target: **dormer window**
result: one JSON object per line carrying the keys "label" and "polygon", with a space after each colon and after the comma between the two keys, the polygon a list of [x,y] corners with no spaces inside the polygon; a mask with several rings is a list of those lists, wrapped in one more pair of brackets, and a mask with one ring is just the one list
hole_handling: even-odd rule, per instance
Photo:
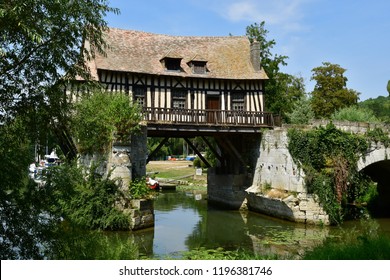
{"label": "dormer window", "polygon": [[183,71],[181,64],[182,58],[180,54],[173,51],[169,51],[168,53],[163,56],[160,60],[160,63],[161,61],[163,67],[166,71],[179,72]]}
{"label": "dormer window", "polygon": [[165,63],[165,69],[168,71],[180,71],[181,69],[180,65],[181,61],[181,58],[166,58],[164,59]]}
{"label": "dormer window", "polygon": [[207,61],[203,59],[199,59],[197,56],[195,60],[195,58],[188,62],[189,67],[192,69],[192,73],[195,74],[207,74],[207,66],[206,68]]}
{"label": "dormer window", "polygon": [[194,74],[206,74],[206,62],[203,62],[197,61],[192,63],[192,70]]}

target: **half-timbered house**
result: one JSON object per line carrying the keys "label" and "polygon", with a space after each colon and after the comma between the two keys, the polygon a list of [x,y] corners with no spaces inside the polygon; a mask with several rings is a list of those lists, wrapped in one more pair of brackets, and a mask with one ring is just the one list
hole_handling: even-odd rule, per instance
{"label": "half-timbered house", "polygon": [[245,125],[253,127],[273,125],[271,115],[264,112],[264,81],[268,78],[260,63],[260,44],[256,42],[250,43],[247,37],[241,36],[211,37],[179,36],[171,36],[135,31],[110,28],[105,35],[105,39],[109,47],[104,55],[97,55],[90,65],[92,76],[101,83],[109,91],[115,92],[119,91],[127,93],[144,108],[146,120],[151,123],[171,123],[197,125],[203,124],[214,125]]}

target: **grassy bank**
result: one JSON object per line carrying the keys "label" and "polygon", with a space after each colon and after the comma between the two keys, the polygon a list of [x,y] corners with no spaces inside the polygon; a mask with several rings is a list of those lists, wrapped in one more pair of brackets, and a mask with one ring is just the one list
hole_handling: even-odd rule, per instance
{"label": "grassy bank", "polygon": [[[387,235],[381,235],[369,238],[359,237],[355,241],[341,242],[327,242],[309,251],[303,256],[302,260],[390,260],[390,237]],[[259,260],[264,259],[275,260],[280,259],[280,256],[260,255],[245,251],[224,251],[221,247],[214,250],[202,248],[187,252],[183,255],[183,259],[192,260]]]}
{"label": "grassy bank", "polygon": [[386,235],[380,235],[373,237],[366,237],[362,236],[357,238],[356,240],[346,242],[341,244],[339,243],[333,243],[327,242],[322,245],[315,248],[304,255],[303,259],[308,260],[390,260],[390,237]]}
{"label": "grassy bank", "polygon": [[203,170],[202,175],[195,175],[196,170],[193,165],[191,161],[180,160],[176,161],[152,161],[148,163],[146,167],[149,174],[153,177],[158,179],[167,181],[172,180],[174,181],[179,180],[187,183],[180,186],[179,184],[178,189],[199,188],[206,188],[207,180],[207,172]]}

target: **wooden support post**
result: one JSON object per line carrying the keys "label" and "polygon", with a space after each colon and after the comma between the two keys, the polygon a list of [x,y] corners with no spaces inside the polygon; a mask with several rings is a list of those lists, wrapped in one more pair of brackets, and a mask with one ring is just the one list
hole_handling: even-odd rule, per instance
{"label": "wooden support post", "polygon": [[224,137],[216,137],[216,139],[218,143],[223,149],[226,152],[230,155],[232,159],[238,160],[242,165],[245,171],[246,169],[246,163],[239,152],[237,150],[229,139]]}
{"label": "wooden support post", "polygon": [[148,156],[146,163],[148,163],[150,160],[162,147],[169,139],[169,137],[165,137],[160,143]]}
{"label": "wooden support post", "polygon": [[224,154],[228,154],[230,156],[234,158],[235,157],[234,153],[233,153],[223,137],[217,136],[219,137],[215,137],[215,138],[217,142],[217,143],[221,149]]}
{"label": "wooden support post", "polygon": [[201,137],[208,147],[209,147],[211,151],[214,155],[219,161],[222,165],[223,162],[223,159],[221,155],[218,154],[218,153],[213,146],[208,140],[205,136],[203,136]]}
{"label": "wooden support post", "polygon": [[225,138],[227,139],[224,139],[237,159],[242,163],[245,169],[246,169],[246,163],[239,152],[237,150],[234,146],[229,139]]}
{"label": "wooden support post", "polygon": [[209,169],[212,166],[209,163],[202,155],[192,143],[188,138],[184,138],[185,142],[186,141],[199,157],[205,164]]}

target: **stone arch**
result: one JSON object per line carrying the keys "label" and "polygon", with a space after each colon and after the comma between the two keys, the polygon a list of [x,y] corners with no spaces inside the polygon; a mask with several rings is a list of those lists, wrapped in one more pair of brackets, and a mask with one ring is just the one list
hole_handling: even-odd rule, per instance
{"label": "stone arch", "polygon": [[361,171],[368,166],[378,162],[383,161],[390,160],[390,148],[387,148],[380,144],[375,147],[366,153],[365,155],[360,157],[357,164],[358,169],[359,173]]}
{"label": "stone arch", "polygon": [[372,202],[369,206],[371,214],[376,217],[390,217],[390,153],[390,149],[383,146],[371,150],[364,156],[359,159],[358,164],[358,168],[359,172],[363,172],[370,177],[373,181],[377,183],[377,190],[379,195]]}

